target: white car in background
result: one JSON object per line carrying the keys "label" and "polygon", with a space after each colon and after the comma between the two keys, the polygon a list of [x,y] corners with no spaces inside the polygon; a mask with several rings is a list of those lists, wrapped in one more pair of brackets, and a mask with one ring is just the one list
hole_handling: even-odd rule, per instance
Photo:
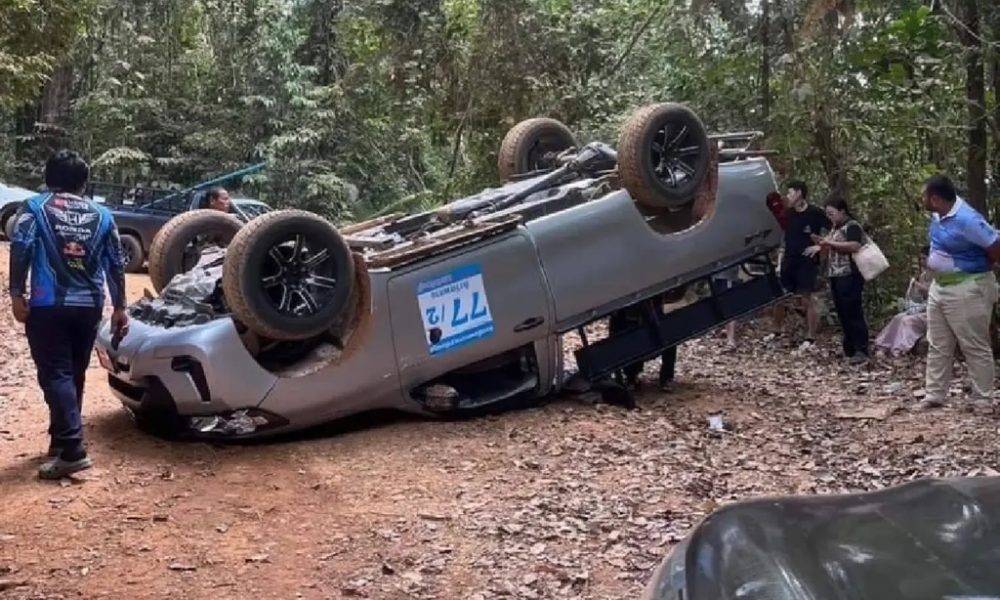
{"label": "white car in background", "polygon": [[10,218],[16,213],[21,202],[26,199],[36,195],[38,192],[17,186],[11,186],[0,182],[0,230],[7,239],[10,239],[14,223]]}

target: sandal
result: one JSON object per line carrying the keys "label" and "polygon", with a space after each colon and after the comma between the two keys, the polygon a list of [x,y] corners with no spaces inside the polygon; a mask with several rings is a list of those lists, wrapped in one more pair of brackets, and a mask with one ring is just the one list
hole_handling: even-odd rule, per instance
{"label": "sandal", "polygon": [[85,456],[75,461],[67,461],[60,457],[57,457],[45,463],[39,468],[38,473],[39,478],[45,480],[57,480],[74,473],[91,468],[93,465],[92,461],[89,457]]}

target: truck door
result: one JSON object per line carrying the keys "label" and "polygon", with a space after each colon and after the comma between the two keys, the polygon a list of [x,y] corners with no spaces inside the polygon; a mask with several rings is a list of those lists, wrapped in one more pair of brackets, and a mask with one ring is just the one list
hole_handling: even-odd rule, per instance
{"label": "truck door", "polygon": [[549,296],[536,251],[529,237],[520,229],[455,255],[433,262],[423,262],[391,278],[388,283],[390,313],[397,361],[404,394],[416,386],[456,369],[528,344],[547,335],[552,323]]}

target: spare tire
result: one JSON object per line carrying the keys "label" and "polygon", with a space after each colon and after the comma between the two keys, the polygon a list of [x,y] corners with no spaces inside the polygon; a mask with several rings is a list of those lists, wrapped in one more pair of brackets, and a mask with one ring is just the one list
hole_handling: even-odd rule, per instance
{"label": "spare tire", "polygon": [[198,209],[183,213],[171,219],[158,231],[150,245],[148,259],[148,269],[151,282],[156,292],[160,292],[174,276],[188,271],[196,265],[204,248],[211,246],[226,247],[243,225],[235,216],[217,210],[207,209]]}
{"label": "spare tire", "polygon": [[693,202],[700,187],[705,180],[710,164],[709,139],[702,121],[690,108],[676,103],[665,103],[647,106],[638,110],[627,120],[620,133],[617,147],[619,173],[622,184],[633,198],[647,207],[657,209],[676,209],[685,207]]}
{"label": "spare tire", "polygon": [[261,215],[246,225],[233,239],[227,252],[223,269],[223,289],[226,301],[235,319],[262,337],[280,341],[302,340],[321,334],[346,317],[343,312],[350,309],[355,271],[354,259],[344,239],[332,224],[315,214],[298,210],[281,210]]}
{"label": "spare tire", "polygon": [[519,123],[509,130],[502,141],[498,158],[498,171],[502,180],[508,180],[515,176],[540,170],[552,169],[558,166],[553,159],[559,152],[577,146],[577,142],[571,131],[559,121],[549,118],[532,118]]}

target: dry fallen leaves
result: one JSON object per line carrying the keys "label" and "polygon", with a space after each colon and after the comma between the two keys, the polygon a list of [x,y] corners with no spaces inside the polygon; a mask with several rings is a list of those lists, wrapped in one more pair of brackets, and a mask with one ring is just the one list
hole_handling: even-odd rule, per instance
{"label": "dry fallen leaves", "polygon": [[[792,357],[793,342],[782,337],[765,342],[762,330],[739,326],[740,349],[723,354],[723,341],[712,335],[680,346],[677,391],[664,395],[649,384],[638,395],[639,410],[632,411],[572,398],[533,409],[455,423],[433,423],[421,431],[434,431],[433,440],[418,440],[420,448],[388,446],[406,456],[398,473],[378,472],[393,510],[367,519],[364,530],[352,537],[316,527],[305,540],[313,546],[273,549],[260,540],[222,564],[170,549],[171,538],[151,538],[136,549],[151,561],[159,552],[191,562],[167,558],[156,571],[173,584],[180,576],[207,585],[233,586],[232,597],[251,597],[252,577],[235,583],[215,581],[225,569],[280,571],[277,566],[290,551],[302,550],[315,575],[316,596],[446,598],[461,584],[465,598],[538,598],[623,599],[636,597],[655,566],[703,518],[722,505],[760,495],[876,489],[918,477],[995,474],[1000,466],[992,453],[996,421],[947,408],[931,414],[908,411],[922,384],[922,363],[905,360],[879,362],[870,370],[847,368],[833,350],[838,340],[822,340],[818,348]],[[116,493],[191,485],[219,476],[211,460],[174,465],[137,455],[94,484],[54,489],[45,513],[65,511],[87,516],[86,496],[107,485]],[[300,486],[317,490],[316,472],[293,462],[286,472],[268,476],[282,485],[262,485],[258,496],[225,498],[234,508],[227,514],[204,515],[207,544],[231,542],[282,511],[278,491]],[[189,516],[170,503],[153,508],[134,497],[104,501],[117,512],[106,521],[118,528],[167,530],[190,526]],[[17,356],[11,368],[0,375],[0,410],[32,376],[24,352],[0,338],[0,349]],[[419,467],[446,477],[446,489],[430,502],[434,490],[394,480]],[[322,496],[349,489],[370,473],[360,470],[322,478]],[[0,535],[0,549],[14,557],[27,532],[15,528]],[[263,448],[244,451],[227,469],[250,465]],[[708,417],[721,416],[725,431],[713,433]],[[645,381],[656,381],[656,360],[647,365]],[[40,565],[28,583],[46,585]],[[4,430],[21,436],[21,429],[5,422]],[[94,563],[88,581],[104,572]],[[105,545],[105,562],[117,551]],[[385,446],[370,452],[384,458]],[[368,440],[369,431],[351,435]]]}

